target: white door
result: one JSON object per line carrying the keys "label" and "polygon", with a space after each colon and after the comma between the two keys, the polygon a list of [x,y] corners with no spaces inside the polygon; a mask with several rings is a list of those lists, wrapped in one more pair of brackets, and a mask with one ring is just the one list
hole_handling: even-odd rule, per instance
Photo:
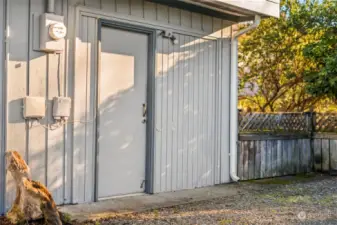
{"label": "white door", "polygon": [[98,199],[121,195],[144,192],[145,169],[146,157],[146,125],[143,120],[144,108],[143,104],[146,104],[146,92],[148,56],[148,35],[135,32],[106,27],[102,27],[101,34],[101,69],[98,87],[99,102],[98,139]]}

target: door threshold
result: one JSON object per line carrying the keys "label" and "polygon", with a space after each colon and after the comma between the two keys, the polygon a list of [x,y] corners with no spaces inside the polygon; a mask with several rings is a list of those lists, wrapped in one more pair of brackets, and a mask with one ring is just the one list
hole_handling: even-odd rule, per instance
{"label": "door threshold", "polygon": [[98,198],[98,201],[101,201],[114,199],[127,197],[140,196],[150,195],[144,192],[141,193],[139,193],[127,194],[114,196],[106,197]]}

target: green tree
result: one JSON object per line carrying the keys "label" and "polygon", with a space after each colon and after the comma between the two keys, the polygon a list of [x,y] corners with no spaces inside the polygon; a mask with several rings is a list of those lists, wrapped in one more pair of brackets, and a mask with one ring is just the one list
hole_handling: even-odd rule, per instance
{"label": "green tree", "polygon": [[306,32],[316,37],[315,42],[308,44],[304,49],[304,56],[316,63],[317,67],[306,70],[305,76],[305,80],[307,84],[307,89],[313,96],[323,96],[328,97],[336,101],[337,97],[337,1],[331,0],[326,0],[319,5],[318,9],[311,14],[311,21],[306,24]]}
{"label": "green tree", "polygon": [[[314,78],[313,72],[318,72],[319,63],[314,58],[306,56],[309,52],[308,46],[313,46],[322,35],[322,31],[315,28],[314,24],[317,24],[317,15],[320,13],[322,5],[319,0],[281,0],[281,16],[279,19],[273,18],[263,19],[259,27],[241,38],[239,46],[240,50],[239,61],[239,70],[241,94],[240,99],[240,103],[243,107],[248,106],[254,110],[266,112],[267,111],[302,111],[307,110],[322,100],[326,100],[324,95],[314,95],[306,90],[313,90],[312,86],[309,88],[310,81]],[[247,88],[252,87],[252,89],[256,89],[254,94],[247,94]]]}

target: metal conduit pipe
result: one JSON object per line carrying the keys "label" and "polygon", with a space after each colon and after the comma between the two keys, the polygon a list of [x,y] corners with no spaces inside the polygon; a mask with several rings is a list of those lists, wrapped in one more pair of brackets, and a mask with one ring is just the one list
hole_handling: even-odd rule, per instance
{"label": "metal conduit pipe", "polygon": [[47,0],[47,13],[55,13],[55,0]]}
{"label": "metal conduit pipe", "polygon": [[261,18],[258,14],[255,17],[254,23],[248,27],[238,32],[232,36],[231,43],[231,80],[230,103],[230,176],[233,181],[236,182],[240,179],[237,175],[237,158],[238,136],[238,113],[237,109],[238,101],[238,73],[237,75],[238,67],[238,38],[242,35],[255,28],[260,24]]}

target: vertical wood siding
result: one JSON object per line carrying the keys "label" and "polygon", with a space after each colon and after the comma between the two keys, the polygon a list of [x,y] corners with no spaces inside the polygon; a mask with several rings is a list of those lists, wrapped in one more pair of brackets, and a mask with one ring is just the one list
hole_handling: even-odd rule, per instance
{"label": "vertical wood siding", "polygon": [[[45,0],[35,0],[27,1],[13,0],[8,1],[8,24],[10,28],[8,44],[9,59],[7,73],[7,87],[8,91],[7,100],[8,113],[7,136],[7,149],[14,149],[20,152],[24,156],[30,167],[33,179],[39,180],[47,186],[51,191],[55,200],[59,204],[70,201],[65,194],[65,164],[64,129],[50,130],[44,128],[45,125],[53,123],[52,112],[52,98],[56,96],[65,96],[64,82],[65,78],[64,67],[65,53],[57,54],[58,55],[41,53],[33,50],[37,47],[39,19],[40,15],[45,12]],[[37,126],[35,123],[32,127],[24,121],[22,114],[22,98],[27,95],[34,96],[41,96],[46,98],[46,117],[40,121],[43,126]],[[15,189],[11,176],[7,176],[6,187],[6,208],[9,208],[14,197]],[[56,1],[56,13],[62,14],[66,11],[64,5],[68,2],[66,1]]]}
{"label": "vertical wood siding", "polygon": [[[168,24],[195,29],[208,35],[213,35],[215,39],[209,39],[198,36],[176,33],[179,44],[174,46],[170,40],[157,36],[157,42],[155,92],[155,123],[154,192],[161,192],[206,186],[223,182],[229,182],[228,165],[220,166],[223,162],[228,163],[228,149],[226,145],[221,145],[221,132],[228,133],[226,128],[222,129],[216,125],[220,124],[222,107],[217,106],[217,102],[228,104],[229,84],[228,80],[229,72],[229,41],[225,39],[221,41],[216,39],[228,37],[230,29],[223,29],[223,24],[229,24],[222,20],[188,12],[153,3],[141,1],[102,1],[101,7],[103,11],[110,10],[118,14],[139,16],[147,20],[154,20],[163,24]],[[90,79],[95,76],[95,70],[90,71],[85,65],[94,65],[95,56],[90,55],[89,51],[96,52],[94,39],[88,39],[88,34],[96,33],[96,18],[82,16],[80,24],[80,35],[76,45],[79,53],[75,63],[78,69],[75,75],[74,104],[74,121],[87,118],[90,108],[83,108],[85,96],[93,98],[95,92],[79,88],[79,86],[95,86]],[[86,202],[92,199],[93,169],[91,164],[87,162],[89,151],[92,155],[92,144],[86,145],[85,140],[94,137],[95,131],[89,124],[85,123],[74,127],[74,151],[73,196],[74,202]],[[225,52],[223,61],[226,67],[222,69],[221,58],[223,49]],[[86,130],[87,135],[83,136],[77,133]],[[221,76],[226,77],[220,85],[217,81],[221,80]],[[80,190],[84,185],[88,186],[87,191]],[[227,143],[226,138],[222,138],[223,143]],[[94,139],[89,142],[94,144]],[[191,20],[196,17],[196,21]],[[88,74],[85,78],[83,74]],[[229,118],[224,118],[225,122]],[[96,4],[95,8],[99,8]],[[219,177],[223,174],[223,178]]]}
{"label": "vertical wood siding", "polygon": [[[94,109],[96,69],[94,62],[97,57],[97,19],[93,17],[82,17],[79,28],[80,37],[75,38],[76,5],[82,5],[121,17],[130,16],[130,21],[140,19],[194,31],[217,38],[219,40],[212,40],[207,37],[176,33],[180,44],[174,45],[166,39],[158,38],[156,86],[155,179],[155,192],[168,191],[205,186],[229,181],[228,170],[228,113],[226,109],[229,101],[229,43],[225,38],[230,37],[230,22],[141,0],[122,1],[116,0],[56,0],[56,14],[64,15],[68,30],[64,51],[60,55],[47,54],[35,51],[38,46],[39,17],[45,10],[45,0],[8,0],[8,20],[10,31],[8,46],[9,58],[7,72],[7,108],[8,118],[6,138],[7,149],[17,149],[25,158],[31,168],[32,176],[46,185],[51,191],[57,204],[89,202],[93,200],[94,180],[95,110]],[[73,97],[73,110],[70,120],[75,121],[55,130],[49,130],[41,126],[29,127],[22,117],[22,98],[27,95],[46,97],[46,118],[40,121],[44,125],[53,123],[52,112],[52,98],[59,95]],[[4,205],[0,194],[0,209],[9,208],[14,198],[15,189],[10,176],[6,176],[6,201]],[[0,0],[0,14],[4,15],[2,6],[3,0]],[[4,164],[1,160],[0,171],[2,178]],[[74,59],[75,51],[80,53],[82,57]],[[2,21],[0,17],[0,32],[4,31]]]}
{"label": "vertical wood siding", "polygon": [[[5,66],[5,42],[4,42],[6,22],[5,21],[6,12],[5,7],[5,2],[4,0],[0,0],[0,55],[0,79],[2,82],[0,86],[0,93],[4,93],[5,91],[6,78],[5,74],[6,74],[4,66]],[[0,190],[5,190],[5,168],[4,151],[3,153],[5,143],[3,139],[1,137],[0,146]],[[4,112],[6,108],[6,102],[4,102],[4,97],[6,96],[1,95],[0,98],[0,132],[0,136],[4,138],[5,124],[4,125],[5,118],[5,114]],[[4,203],[5,195],[5,191],[0,191],[0,215],[5,209]]]}
{"label": "vertical wood siding", "polygon": [[73,172],[73,202],[88,202],[94,200],[93,192],[94,188],[94,169],[95,130],[95,116],[96,82],[95,83],[97,67],[96,65],[97,39],[97,19],[89,17],[82,17],[80,21],[80,33],[79,40],[77,40],[77,49],[79,52],[79,57],[75,59],[77,68],[74,80],[75,87],[74,92],[74,121],[83,121],[74,124],[73,131],[73,147],[74,151]]}
{"label": "vertical wood siding", "polygon": [[[22,117],[22,103],[21,98],[27,94],[27,72],[28,34],[29,2],[27,1],[23,2],[18,0],[8,1],[8,19],[10,26],[10,40],[8,44],[8,49],[11,53],[9,55],[8,70],[8,74],[7,78],[8,86],[14,88],[8,88],[7,96],[8,104],[8,114],[7,137],[7,149],[15,149],[18,151],[27,159],[26,148],[26,142],[27,138],[26,125]],[[7,192],[7,202],[6,206],[9,207],[8,199],[12,200],[15,194],[15,187],[12,180],[7,176],[6,186]],[[17,15],[20,15],[27,19],[21,20],[17,20]]]}
{"label": "vertical wood siding", "polygon": [[157,44],[157,69],[156,80],[155,139],[155,152],[156,156],[155,165],[155,179],[156,183],[154,188],[155,192],[171,191],[206,186],[215,184],[215,180],[219,181],[219,168],[215,156],[219,154],[220,149],[215,146],[215,137],[220,134],[215,134],[216,118],[216,109],[215,105],[216,99],[216,80],[219,75],[216,71],[217,61],[217,42],[213,40],[209,40],[186,35],[178,34],[179,45],[173,45],[171,41],[165,38],[158,37]]}

